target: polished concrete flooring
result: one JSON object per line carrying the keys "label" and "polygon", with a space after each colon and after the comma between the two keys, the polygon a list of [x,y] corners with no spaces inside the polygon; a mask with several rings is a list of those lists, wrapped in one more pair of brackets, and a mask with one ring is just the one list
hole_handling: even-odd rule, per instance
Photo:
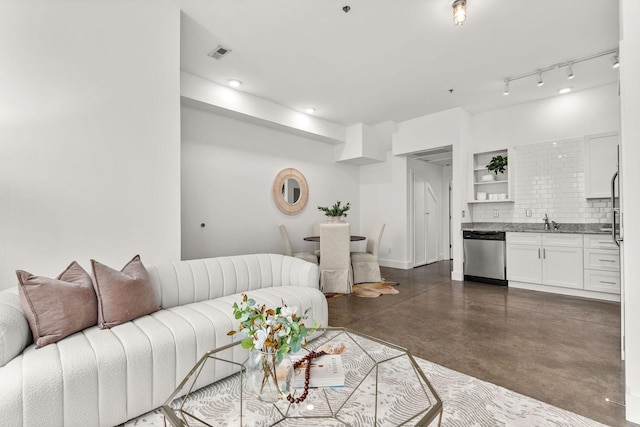
{"label": "polished concrete flooring", "polygon": [[605,397],[617,402],[624,402],[624,381],[623,364],[620,358],[620,304],[471,282],[459,282],[450,280],[450,261],[444,261],[409,270],[381,268],[384,279],[398,283],[399,294],[370,298],[343,296],[328,299],[330,325],[347,327],[408,348],[414,355],[612,426],[626,426],[623,407],[605,401]]}

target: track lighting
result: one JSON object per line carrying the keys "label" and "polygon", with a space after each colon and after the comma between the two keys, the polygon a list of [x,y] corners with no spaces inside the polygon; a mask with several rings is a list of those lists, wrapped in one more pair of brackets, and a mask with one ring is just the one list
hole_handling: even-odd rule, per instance
{"label": "track lighting", "polygon": [[572,70],[572,65],[571,64],[567,67],[566,71],[568,80],[569,79],[573,79],[575,76]]}
{"label": "track lighting", "polygon": [[618,53],[616,52],[611,59],[612,64],[612,68],[618,68],[620,64],[619,63]]}
{"label": "track lighting", "polygon": [[453,17],[454,25],[459,26],[463,25],[466,18],[466,0],[456,0],[452,3],[453,13]]}
{"label": "track lighting", "polygon": [[[568,79],[573,79],[575,76],[572,68],[575,64],[606,56],[611,55],[611,62],[614,69],[619,67],[619,52],[617,48],[598,53],[585,57],[551,65],[545,68],[542,68],[532,72],[522,74],[515,76],[504,78],[504,89],[503,94],[506,95],[510,94],[509,87],[511,82],[529,77],[536,76],[537,86],[539,87],[544,85],[542,74],[557,69],[565,68],[566,74]],[[562,93],[567,93],[563,91]]]}

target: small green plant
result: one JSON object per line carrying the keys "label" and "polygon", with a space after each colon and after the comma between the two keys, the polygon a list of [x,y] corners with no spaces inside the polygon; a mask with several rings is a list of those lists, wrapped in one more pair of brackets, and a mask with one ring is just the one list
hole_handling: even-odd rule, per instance
{"label": "small green plant", "polygon": [[330,208],[326,207],[318,206],[318,209],[324,213],[328,217],[338,217],[347,216],[347,212],[350,208],[350,202],[348,202],[342,206],[339,200]]}
{"label": "small green plant", "polygon": [[508,156],[497,155],[492,158],[490,162],[486,167],[488,171],[493,172],[497,175],[499,173],[497,172],[504,173],[505,169],[508,164]]}

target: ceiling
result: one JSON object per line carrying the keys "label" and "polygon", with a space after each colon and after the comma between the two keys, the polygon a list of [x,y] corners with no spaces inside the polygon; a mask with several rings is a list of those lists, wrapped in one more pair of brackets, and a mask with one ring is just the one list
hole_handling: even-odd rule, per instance
{"label": "ceiling", "polygon": [[[576,91],[617,82],[618,73],[611,68],[610,56],[605,56],[573,65],[575,78],[569,81],[564,69],[556,68],[543,74],[544,86],[536,87],[536,75],[510,83],[510,96],[502,95],[505,79],[617,48],[619,36],[618,1],[592,0],[467,0],[467,19],[463,26],[453,26],[451,0],[210,0],[170,0],[182,9],[181,68],[185,71],[225,86],[230,78],[244,82],[239,90],[299,111],[311,106],[316,109],[314,116],[339,124],[398,122],[459,106],[473,114],[558,95],[558,88],[570,86]],[[208,56],[219,44],[232,51],[220,60]],[[346,4],[352,8],[347,14],[342,9]]]}

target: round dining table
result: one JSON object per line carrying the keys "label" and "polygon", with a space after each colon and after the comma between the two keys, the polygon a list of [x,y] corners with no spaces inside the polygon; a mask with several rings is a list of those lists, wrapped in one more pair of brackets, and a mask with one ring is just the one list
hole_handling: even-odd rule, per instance
{"label": "round dining table", "polygon": [[[320,242],[320,236],[308,236],[303,238],[304,241],[315,242]],[[366,236],[352,235],[350,237],[350,241],[354,242],[355,241],[361,241],[366,240]]]}

